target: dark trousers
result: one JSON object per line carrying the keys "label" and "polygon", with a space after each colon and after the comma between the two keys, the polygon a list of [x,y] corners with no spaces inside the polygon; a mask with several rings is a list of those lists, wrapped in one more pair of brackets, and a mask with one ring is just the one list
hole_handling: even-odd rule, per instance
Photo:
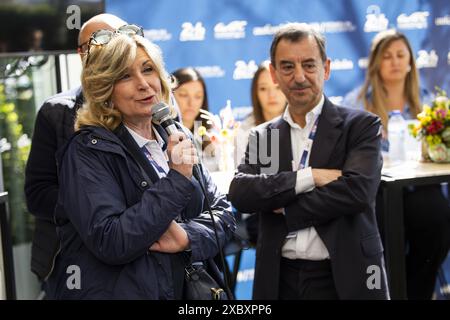
{"label": "dark trousers", "polygon": [[292,260],[284,258],[281,258],[280,268],[279,297],[280,300],[337,300],[338,298],[332,275],[330,260],[317,261],[303,260]]}
{"label": "dark trousers", "polygon": [[407,293],[409,299],[430,299],[433,293],[436,281],[437,273],[448,252],[450,245],[450,209],[448,201],[442,193],[440,185],[417,187],[412,190],[405,190],[404,194],[405,230],[407,252],[406,253]]}

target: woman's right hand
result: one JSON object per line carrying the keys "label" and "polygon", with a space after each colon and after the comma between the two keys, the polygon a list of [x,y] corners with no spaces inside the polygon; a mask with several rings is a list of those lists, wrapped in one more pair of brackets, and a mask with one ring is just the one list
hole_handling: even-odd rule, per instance
{"label": "woman's right hand", "polygon": [[183,251],[189,248],[190,243],[188,238],[187,233],[179,224],[174,221],[172,221],[167,230],[161,236],[158,240],[153,243],[149,249],[151,251],[155,251],[169,253],[175,253]]}
{"label": "woman's right hand", "polygon": [[169,167],[177,171],[183,175],[188,178],[192,178],[192,173],[193,165],[198,163],[198,158],[196,149],[191,140],[187,138],[185,134],[181,132],[178,132],[171,135],[170,136],[167,150],[169,159]]}

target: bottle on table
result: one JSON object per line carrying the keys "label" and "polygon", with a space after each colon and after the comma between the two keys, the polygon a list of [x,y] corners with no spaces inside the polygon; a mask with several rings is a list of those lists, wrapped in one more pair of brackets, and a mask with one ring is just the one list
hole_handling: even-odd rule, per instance
{"label": "bottle on table", "polygon": [[389,117],[388,126],[388,135],[389,147],[388,154],[390,161],[406,161],[406,155],[405,142],[407,129],[406,126],[406,122],[402,115],[400,110],[395,110],[390,113]]}

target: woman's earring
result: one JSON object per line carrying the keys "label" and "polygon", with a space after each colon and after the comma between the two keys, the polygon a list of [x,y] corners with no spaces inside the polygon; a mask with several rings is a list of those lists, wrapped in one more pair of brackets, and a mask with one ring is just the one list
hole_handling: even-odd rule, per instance
{"label": "woman's earring", "polygon": [[110,109],[113,109],[114,107],[114,105],[112,101],[105,101],[104,104],[104,106]]}

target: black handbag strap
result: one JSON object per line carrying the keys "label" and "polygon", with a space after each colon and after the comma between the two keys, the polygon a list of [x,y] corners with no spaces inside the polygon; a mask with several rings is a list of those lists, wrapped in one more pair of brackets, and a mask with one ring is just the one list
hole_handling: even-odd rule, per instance
{"label": "black handbag strap", "polygon": [[[222,265],[223,274],[224,278],[223,285],[225,292],[227,295],[229,300],[233,300],[234,296],[231,291],[228,285],[229,284],[226,265],[223,249],[220,245],[216,224],[209,199],[206,192],[205,183],[203,172],[201,167],[197,165],[198,171],[197,169],[199,183],[204,194],[208,212],[209,212],[212,223],[213,228],[216,242],[219,253],[220,261]],[[214,260],[210,257],[210,263],[214,264]]]}
{"label": "black handbag strap", "polygon": [[[146,181],[148,181],[149,185],[158,181],[159,177],[133,138],[122,124],[114,131],[116,135],[122,142],[130,155],[139,167],[141,173]],[[182,251],[181,253],[171,254],[169,255],[172,269],[173,284],[174,292],[174,297],[179,300],[182,299],[184,276],[185,254]]]}
{"label": "black handbag strap", "polygon": [[[154,183],[159,180],[159,178],[142,152],[137,145],[133,138],[126,129],[123,124],[120,124],[118,128],[114,132],[116,135],[122,142],[131,156],[135,161],[143,174],[144,178]],[[196,166],[200,170],[194,170],[198,173],[195,175],[203,192],[206,206],[211,218],[216,242],[219,252],[220,260],[222,267],[224,279],[223,284],[224,288],[229,300],[232,300],[234,296],[228,286],[228,278],[223,249],[221,248],[218,236],[217,227],[205,187],[205,180],[201,166]],[[180,269],[175,266],[179,266],[179,261],[185,259],[185,252],[180,255],[171,255],[172,266],[174,279],[178,279],[178,276]],[[175,294],[177,297],[182,289],[175,287]],[[211,263],[214,263],[213,258]]]}

